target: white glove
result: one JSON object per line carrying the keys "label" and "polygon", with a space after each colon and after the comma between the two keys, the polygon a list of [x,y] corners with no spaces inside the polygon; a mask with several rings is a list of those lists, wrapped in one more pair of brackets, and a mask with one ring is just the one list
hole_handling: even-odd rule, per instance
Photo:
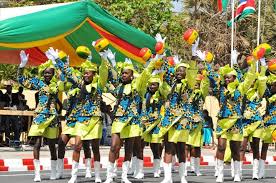
{"label": "white glove", "polygon": [[58,53],[58,49],[54,50],[51,46],[48,50],[48,51],[45,52],[46,55],[49,60],[50,58],[50,60],[54,61],[59,58]]}
{"label": "white glove", "polygon": [[155,39],[158,43],[159,42],[165,43],[166,37],[162,38],[161,34],[159,33],[157,33],[155,37]]}
{"label": "white glove", "polygon": [[266,61],[266,59],[264,57],[259,60],[262,67],[263,66],[267,66]]}
{"label": "white glove", "polygon": [[95,47],[96,43],[96,41],[92,41],[92,46]]}
{"label": "white glove", "polygon": [[198,48],[199,42],[199,36],[193,45],[192,43],[192,56],[197,56],[197,52],[196,54]]}
{"label": "white glove", "polygon": [[24,50],[21,50],[20,52],[20,56],[21,64],[20,62],[19,68],[21,68],[25,67],[26,63],[27,64],[29,56],[29,54],[26,54]]}
{"label": "white glove", "polygon": [[162,58],[166,56],[166,50],[164,53],[160,55],[161,54],[156,54],[154,58],[154,60],[164,59]]}
{"label": "white glove", "polygon": [[65,63],[68,67],[70,63],[70,61],[69,54],[66,59],[66,63]]}
{"label": "white glove", "polygon": [[107,51],[107,57],[111,63],[114,68],[116,65],[116,61],[115,57],[116,53],[113,53],[109,48]]}
{"label": "white glove", "polygon": [[107,58],[108,53],[106,49],[105,51],[101,52],[99,52],[99,54],[103,60],[109,60],[107,59],[108,57]]}
{"label": "white glove", "polygon": [[87,60],[92,61],[92,54],[90,54],[87,58]]}
{"label": "white glove", "polygon": [[127,58],[125,58],[125,63],[129,64],[133,64],[132,63],[131,59]]}
{"label": "white glove", "polygon": [[196,56],[199,57],[199,58],[201,61],[205,61],[206,56],[205,51],[203,53],[201,50],[197,50],[196,53],[195,57]]}
{"label": "white glove", "polygon": [[47,50],[45,53],[45,54],[49,61],[50,59],[54,65],[55,64],[56,64],[55,60],[55,56],[54,58]]}
{"label": "white glove", "polygon": [[233,52],[231,56],[233,56],[231,58],[233,65],[238,64],[237,61],[237,57],[238,59],[239,52],[236,51],[238,50],[233,50]]}
{"label": "white glove", "polygon": [[182,60],[181,58],[180,60],[178,55],[176,55],[172,58],[174,58],[174,63],[177,64],[181,63],[181,59]]}

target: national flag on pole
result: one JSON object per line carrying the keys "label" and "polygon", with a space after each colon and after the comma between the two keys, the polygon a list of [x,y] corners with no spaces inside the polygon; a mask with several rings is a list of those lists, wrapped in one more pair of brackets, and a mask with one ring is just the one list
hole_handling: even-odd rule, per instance
{"label": "national flag on pole", "polygon": [[217,0],[218,9],[220,12],[228,10],[227,9],[227,5],[228,7],[229,0]]}
{"label": "national flag on pole", "polygon": [[[251,14],[254,14],[256,11],[255,4],[255,0],[239,0],[239,3],[237,9],[235,13],[234,20],[234,22],[239,21],[247,16]],[[228,21],[228,26],[231,26],[232,21]]]}

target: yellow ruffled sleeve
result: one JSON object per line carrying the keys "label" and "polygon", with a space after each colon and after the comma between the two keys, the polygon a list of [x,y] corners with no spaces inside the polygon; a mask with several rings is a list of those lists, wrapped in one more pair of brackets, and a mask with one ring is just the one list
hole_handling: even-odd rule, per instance
{"label": "yellow ruffled sleeve", "polygon": [[148,85],[147,81],[150,79],[152,71],[154,67],[155,61],[151,61],[147,67],[148,68],[145,68],[138,78],[136,80],[135,84],[135,88],[139,95],[142,97],[145,95],[147,88],[147,83]]}
{"label": "yellow ruffled sleeve", "polygon": [[191,88],[193,88],[196,82],[195,78],[196,78],[198,73],[198,69],[196,65],[196,62],[195,61],[191,61],[190,66],[186,71],[186,77],[188,85]]}
{"label": "yellow ruffled sleeve", "polygon": [[204,77],[200,84],[200,89],[203,97],[205,100],[205,98],[209,93],[209,89],[210,83],[208,78],[206,77],[208,76],[204,76]]}
{"label": "yellow ruffled sleeve", "polygon": [[248,72],[245,77],[243,82],[239,84],[238,88],[242,95],[245,95],[250,88],[251,88],[255,81],[256,77],[256,64],[254,61],[251,65],[250,70],[249,68]]}
{"label": "yellow ruffled sleeve", "polygon": [[167,82],[163,81],[159,89],[160,93],[164,99],[167,99],[167,97],[171,91],[171,88]]}
{"label": "yellow ruffled sleeve", "polygon": [[104,89],[105,85],[106,87],[108,76],[108,68],[107,61],[104,60],[103,59],[99,68],[99,73],[98,84],[101,89]]}
{"label": "yellow ruffled sleeve", "polygon": [[266,75],[265,77],[266,67],[262,66],[261,66],[261,70],[260,74],[257,79],[258,81],[258,93],[260,98],[262,98],[263,97],[265,92],[267,88],[266,82],[267,84],[267,79],[268,79]]}

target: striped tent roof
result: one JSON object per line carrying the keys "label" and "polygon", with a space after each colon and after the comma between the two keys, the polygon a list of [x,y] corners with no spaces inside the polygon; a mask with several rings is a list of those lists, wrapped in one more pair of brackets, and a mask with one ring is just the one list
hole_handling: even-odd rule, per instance
{"label": "striped tent roof", "polygon": [[91,45],[92,41],[103,37],[109,39],[111,50],[116,52],[116,60],[123,61],[126,57],[130,58],[137,63],[144,63],[143,59],[139,55],[140,48],[147,47],[154,51],[154,47],[156,42],[154,38],[147,34],[119,20],[110,14],[95,3],[89,0],[82,1],[53,7],[51,6],[45,7],[38,11],[6,19],[0,21],[0,63],[19,64],[20,60],[19,55],[20,50],[24,49],[30,56],[29,65],[38,65],[46,61],[47,59],[44,53],[50,46],[65,52],[70,56],[70,65],[75,66],[82,64],[83,60],[76,55],[75,50],[78,46],[83,45],[89,47],[92,51],[93,60],[97,63],[101,62],[98,54]]}

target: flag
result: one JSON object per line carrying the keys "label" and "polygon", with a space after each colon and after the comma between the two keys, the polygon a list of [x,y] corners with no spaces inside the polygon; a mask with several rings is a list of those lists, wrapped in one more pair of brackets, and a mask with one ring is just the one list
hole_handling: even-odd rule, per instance
{"label": "flag", "polygon": [[[239,0],[239,3],[234,16],[234,22],[235,22],[239,21],[247,16],[256,12],[255,4],[255,0]],[[228,21],[228,26],[231,26],[232,22],[233,21]]]}
{"label": "flag", "polygon": [[217,0],[218,9],[220,12],[225,11],[226,11],[229,1],[230,0]]}

